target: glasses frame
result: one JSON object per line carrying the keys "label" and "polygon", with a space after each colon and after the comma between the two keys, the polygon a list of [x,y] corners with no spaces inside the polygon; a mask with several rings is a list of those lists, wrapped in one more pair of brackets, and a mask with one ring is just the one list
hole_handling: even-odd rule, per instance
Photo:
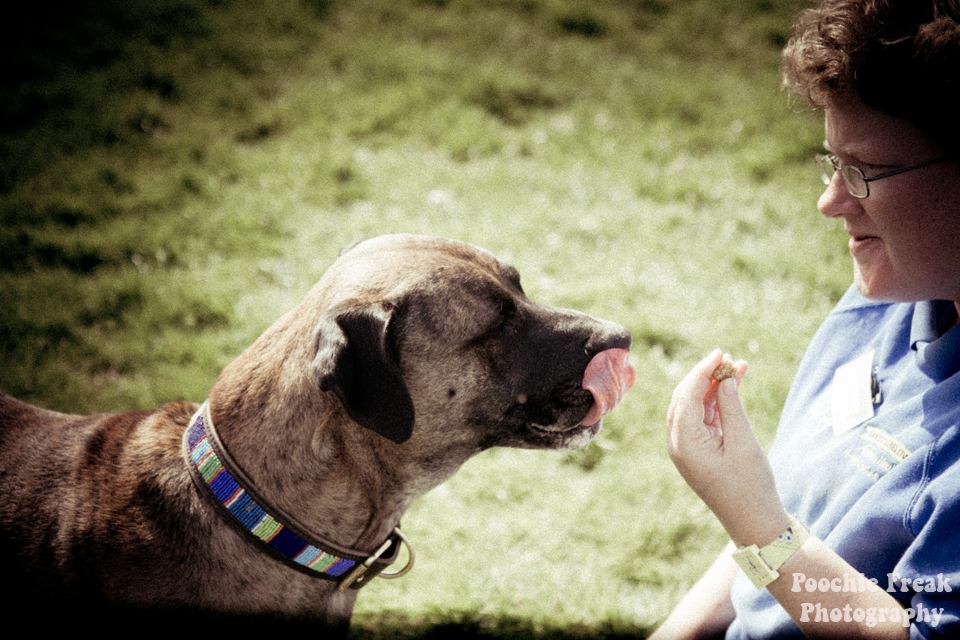
{"label": "glasses frame", "polygon": [[[860,199],[867,198],[870,194],[869,183],[917,169],[940,163],[950,159],[949,155],[911,166],[891,171],[872,177],[868,178],[859,167],[842,163],[835,154],[817,154],[816,159],[820,172],[821,178],[825,185],[829,185],[835,172],[839,171],[849,194],[854,197]],[[854,180],[859,180],[863,185],[863,195],[854,191]],[[827,172],[827,162],[833,168],[833,172]]]}

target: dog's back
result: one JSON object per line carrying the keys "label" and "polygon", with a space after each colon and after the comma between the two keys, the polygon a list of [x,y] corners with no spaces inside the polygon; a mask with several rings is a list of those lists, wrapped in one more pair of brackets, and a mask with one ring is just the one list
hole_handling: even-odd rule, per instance
{"label": "dog's back", "polygon": [[[202,513],[207,510],[190,479],[180,453],[182,435],[198,406],[185,402],[168,403],[156,410],[86,416],[69,415],[45,410],[0,393],[0,566],[7,589],[0,601],[0,615],[7,620],[23,620],[71,633],[88,624],[112,632],[147,629],[181,633],[186,630],[230,631],[301,631],[311,626],[295,619],[264,615],[251,606],[251,613],[226,613],[210,607],[211,593],[199,590],[196,580],[222,574],[224,567],[211,566],[207,551],[217,536]],[[227,600],[235,586],[214,583],[211,587]]]}
{"label": "dog's back", "polygon": [[[172,403],[154,411],[76,416],[45,410],[0,393],[0,561],[6,579],[16,583],[19,605],[44,599],[48,604],[62,600],[91,602],[91,583],[109,590],[118,586],[108,584],[118,566],[129,566],[129,559],[143,552],[144,573],[157,574],[155,542],[168,535],[163,529],[163,515],[149,512],[159,494],[183,495],[183,485],[188,482],[178,455],[179,438],[195,407],[187,403]],[[125,569],[123,589],[135,589],[139,576]],[[19,613],[8,600],[3,607],[13,614]],[[149,433],[150,423],[166,427]],[[141,430],[144,435],[131,437],[134,430]]]}

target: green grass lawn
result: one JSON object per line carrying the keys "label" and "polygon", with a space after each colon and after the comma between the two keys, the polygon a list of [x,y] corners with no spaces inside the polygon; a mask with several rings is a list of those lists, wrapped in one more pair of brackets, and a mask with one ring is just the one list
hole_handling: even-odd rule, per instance
{"label": "green grass lawn", "polygon": [[694,363],[717,345],[751,363],[742,393],[762,442],[769,443],[794,371],[812,333],[852,279],[843,234],[815,211],[820,186],[811,157],[823,141],[820,115],[795,106],[779,88],[779,53],[802,0],[205,0],[86,0],[28,18],[2,45],[14,72],[1,88],[0,149],[0,390],[60,411],[89,412],[151,407],[174,398],[202,401],[221,368],[302,297],[347,242],[381,233],[410,232],[453,237],[481,245],[518,268],[531,298],[617,320],[633,331],[638,382],[589,448],[571,453],[493,450],[474,458],[453,479],[418,502],[403,521],[418,551],[417,568],[399,581],[378,581],[361,592],[354,628],[364,637],[431,637],[451,628],[472,637],[609,637],[645,633],[655,627],[725,543],[723,531],[674,470],[665,451],[664,418],[672,389]]}

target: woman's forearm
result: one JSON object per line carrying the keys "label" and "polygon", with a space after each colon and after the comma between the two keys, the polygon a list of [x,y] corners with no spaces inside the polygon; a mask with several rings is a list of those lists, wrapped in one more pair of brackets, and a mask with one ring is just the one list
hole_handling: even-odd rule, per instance
{"label": "woman's forearm", "polygon": [[702,640],[721,637],[734,618],[734,612],[730,597],[731,586],[738,570],[730,555],[733,548],[732,544],[727,546],[711,566],[684,596],[658,630],[651,636],[649,640]]}
{"label": "woman's forearm", "polygon": [[[909,637],[909,621],[904,625],[906,615],[902,606],[885,590],[865,580],[859,580],[859,572],[818,539],[812,537],[778,569],[780,576],[766,587],[808,637],[900,639]],[[834,588],[807,590],[807,581],[813,579],[818,585],[824,580]]]}

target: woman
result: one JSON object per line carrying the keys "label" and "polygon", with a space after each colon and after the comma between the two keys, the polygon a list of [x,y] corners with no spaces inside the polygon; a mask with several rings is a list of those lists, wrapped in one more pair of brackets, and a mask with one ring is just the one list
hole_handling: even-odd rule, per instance
{"label": "woman", "polygon": [[954,153],[960,143],[960,4],[957,0],[823,0],[800,16],[784,55],[786,86],[825,112],[826,154],[818,159],[827,188],[817,204],[821,214],[844,223],[854,264],[854,284],[817,332],[799,369],[768,458],[757,443],[737,392],[747,366],[737,362],[737,376],[717,384],[710,376],[723,357],[718,350],[701,361],[677,387],[668,414],[669,450],[680,473],[724,525],[732,542],[656,633],[655,638],[703,638],[725,633],[728,638],[839,637],[960,637],[960,372],[960,162]]}

